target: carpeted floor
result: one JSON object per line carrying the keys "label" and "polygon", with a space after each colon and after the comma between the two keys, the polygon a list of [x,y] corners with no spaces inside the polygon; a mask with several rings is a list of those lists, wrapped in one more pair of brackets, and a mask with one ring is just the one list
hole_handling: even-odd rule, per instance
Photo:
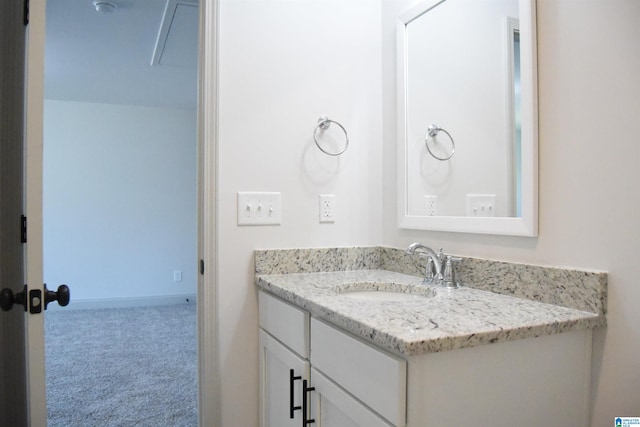
{"label": "carpeted floor", "polygon": [[47,311],[45,318],[48,423],[50,427],[135,426],[197,426],[197,343],[195,302],[180,305],[92,310],[65,310]]}

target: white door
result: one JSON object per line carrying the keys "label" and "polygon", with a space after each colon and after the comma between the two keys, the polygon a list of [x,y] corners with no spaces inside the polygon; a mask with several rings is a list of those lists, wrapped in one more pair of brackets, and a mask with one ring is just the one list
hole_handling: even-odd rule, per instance
{"label": "white door", "polygon": [[[14,279],[7,280],[29,283],[29,290],[43,290],[42,257],[42,165],[45,23],[46,0],[29,0],[28,27],[23,26],[23,2],[18,0],[0,2],[0,70],[2,74],[0,81],[0,119],[5,120],[5,102],[13,112],[25,112],[23,162],[11,159],[11,165],[23,164],[24,169],[18,172],[24,176],[24,206],[20,208],[28,218],[28,242],[18,252],[25,255],[26,269],[13,270]],[[214,204],[215,180],[205,178],[215,176],[215,123],[216,115],[214,90],[216,75],[217,0],[201,1],[200,9],[201,39],[200,43],[201,93],[199,111],[200,120],[199,139],[201,154],[199,161],[200,190],[199,201],[199,250],[203,265],[198,288],[199,390],[199,425],[214,425],[218,413],[217,368],[211,361],[216,361],[216,326],[213,310],[216,305],[215,290],[215,209]],[[41,427],[47,424],[45,377],[44,314],[25,314],[14,307],[9,311],[0,311],[0,373],[2,380],[0,387],[0,425]],[[6,99],[5,88],[26,88],[19,100],[26,101],[24,108]],[[13,49],[6,42],[16,41],[22,56],[26,37],[26,62],[4,54]],[[24,78],[23,85],[9,81],[9,69],[14,70],[14,74]],[[20,285],[11,284],[13,296],[23,289]],[[0,206],[5,207],[4,190],[0,187]],[[5,252],[2,246],[0,261],[4,264]],[[7,25],[17,18],[20,26]],[[26,63],[26,73],[17,70]],[[6,152],[2,151],[0,162],[4,162]],[[0,221],[0,230],[5,230],[5,223]],[[4,137],[4,121],[0,137]],[[7,230],[18,229],[9,224]],[[0,282],[0,289],[9,286]],[[4,273],[0,273],[0,280],[4,281]],[[13,29],[12,36],[4,36]],[[11,170],[3,167],[2,172]],[[16,129],[23,129],[22,123]]]}
{"label": "white door", "polygon": [[303,380],[309,380],[309,362],[301,358],[263,330],[260,330],[260,380],[261,388],[260,397],[261,401],[260,418],[262,427],[299,427],[302,422],[302,388]]}
{"label": "white door", "polygon": [[[43,307],[42,295],[41,184],[41,120],[44,32],[44,0],[33,0],[27,16],[23,1],[3,2],[0,10],[2,49],[2,88],[0,96],[2,125],[2,161],[0,190],[2,243],[0,270],[3,306],[0,318],[2,356],[0,362],[3,377],[2,392],[0,396],[0,425],[46,426],[46,404],[45,399],[43,313],[37,311]],[[26,214],[29,224],[26,243],[22,242],[20,219],[20,214]],[[25,16],[30,17],[36,25],[26,26]],[[22,286],[29,284],[27,290]]]}
{"label": "white door", "polygon": [[311,416],[315,421],[315,425],[319,427],[389,427],[393,426],[384,420],[367,407],[328,378],[315,369],[311,369],[311,383],[314,389],[311,394],[316,397],[312,399],[311,412]]}
{"label": "white door", "polygon": [[20,219],[23,212],[23,167],[22,160],[23,134],[24,82],[25,30],[22,5],[18,2],[0,2],[0,62],[1,66],[0,91],[0,282],[2,311],[0,311],[0,374],[2,378],[0,385],[0,425],[25,425],[27,421],[25,346],[25,311],[26,295],[24,291],[23,247],[19,230]]}

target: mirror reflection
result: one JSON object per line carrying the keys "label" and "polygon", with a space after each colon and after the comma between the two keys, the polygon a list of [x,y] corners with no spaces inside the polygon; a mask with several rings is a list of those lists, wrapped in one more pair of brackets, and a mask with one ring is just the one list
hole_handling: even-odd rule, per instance
{"label": "mirror reflection", "polygon": [[406,24],[405,37],[406,115],[404,122],[406,133],[405,177],[406,181],[406,215],[414,216],[520,217],[522,213],[522,151],[520,79],[520,37],[518,0],[448,0],[439,3]]}

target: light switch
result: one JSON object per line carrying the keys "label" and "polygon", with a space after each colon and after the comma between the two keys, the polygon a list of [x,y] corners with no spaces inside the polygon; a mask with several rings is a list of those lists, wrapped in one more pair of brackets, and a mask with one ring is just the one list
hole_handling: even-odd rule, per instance
{"label": "light switch", "polygon": [[237,224],[242,226],[245,225],[277,225],[281,224],[281,192],[237,192]]}
{"label": "light switch", "polygon": [[467,216],[476,217],[495,217],[496,199],[496,194],[466,194],[466,206]]}

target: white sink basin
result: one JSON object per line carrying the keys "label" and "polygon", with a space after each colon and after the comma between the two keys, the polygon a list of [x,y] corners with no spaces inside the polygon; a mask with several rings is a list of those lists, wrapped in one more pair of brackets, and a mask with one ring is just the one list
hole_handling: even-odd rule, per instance
{"label": "white sink basin", "polygon": [[414,301],[426,298],[430,298],[436,296],[436,289],[422,285],[411,285],[387,282],[356,282],[354,283],[347,283],[336,286],[335,290],[338,295],[346,298],[371,301],[390,301],[399,302]]}

